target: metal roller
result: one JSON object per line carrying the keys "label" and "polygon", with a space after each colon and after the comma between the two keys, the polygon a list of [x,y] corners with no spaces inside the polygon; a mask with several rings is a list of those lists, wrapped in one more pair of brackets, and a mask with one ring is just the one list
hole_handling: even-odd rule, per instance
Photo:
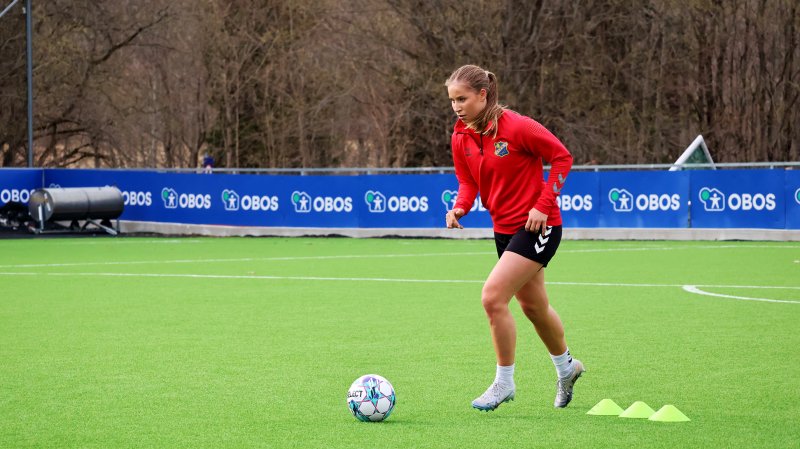
{"label": "metal roller", "polygon": [[31,195],[28,205],[30,216],[37,222],[99,219],[104,220],[116,219],[122,214],[124,207],[123,195],[117,187],[104,187],[70,188],[46,188],[35,190]]}

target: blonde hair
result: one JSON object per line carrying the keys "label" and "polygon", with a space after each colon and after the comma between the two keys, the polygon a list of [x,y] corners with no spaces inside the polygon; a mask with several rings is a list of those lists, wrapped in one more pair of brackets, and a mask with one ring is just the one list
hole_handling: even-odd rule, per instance
{"label": "blonde hair", "polygon": [[445,83],[445,87],[457,83],[463,83],[477,93],[479,93],[481,89],[485,89],[487,93],[486,100],[486,105],[476,119],[467,124],[468,127],[484,134],[492,133],[495,137],[497,133],[497,121],[502,114],[506,107],[498,103],[498,84],[496,75],[480,67],[473,65],[464,65],[453,72]]}

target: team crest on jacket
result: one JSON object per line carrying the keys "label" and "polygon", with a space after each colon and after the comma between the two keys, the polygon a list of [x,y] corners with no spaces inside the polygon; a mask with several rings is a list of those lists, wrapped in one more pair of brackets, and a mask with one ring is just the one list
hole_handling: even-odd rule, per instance
{"label": "team crest on jacket", "polygon": [[497,142],[494,144],[495,150],[495,155],[499,157],[503,157],[509,154],[508,148],[508,143],[503,141],[499,141],[501,142]]}

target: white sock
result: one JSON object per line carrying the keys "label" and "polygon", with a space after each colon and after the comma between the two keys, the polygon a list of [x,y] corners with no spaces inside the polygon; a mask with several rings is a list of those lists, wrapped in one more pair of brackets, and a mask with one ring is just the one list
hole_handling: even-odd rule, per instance
{"label": "white sock", "polygon": [[551,354],[550,356],[554,364],[559,378],[565,378],[571,375],[573,371],[573,360],[570,353],[567,347],[567,351],[563,354],[557,356]]}
{"label": "white sock", "polygon": [[503,366],[497,365],[495,382],[503,385],[512,387],[515,385],[513,379],[515,364],[508,366]]}

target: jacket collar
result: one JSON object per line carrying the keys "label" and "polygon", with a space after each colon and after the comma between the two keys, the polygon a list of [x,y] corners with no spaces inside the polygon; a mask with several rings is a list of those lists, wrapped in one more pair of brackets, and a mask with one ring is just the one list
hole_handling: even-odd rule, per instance
{"label": "jacket collar", "polygon": [[[473,129],[468,128],[466,124],[459,118],[456,122],[454,126],[454,132],[460,134],[468,134],[481,135]],[[491,128],[492,122],[487,124],[487,128]]]}

